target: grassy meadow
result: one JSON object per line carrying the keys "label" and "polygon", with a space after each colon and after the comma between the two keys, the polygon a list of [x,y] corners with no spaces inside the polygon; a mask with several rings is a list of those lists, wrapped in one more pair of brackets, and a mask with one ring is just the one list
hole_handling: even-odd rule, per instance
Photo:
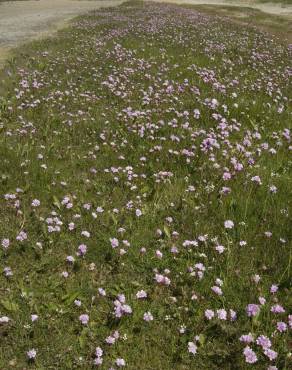
{"label": "grassy meadow", "polygon": [[221,17],[187,7],[154,3],[130,2],[115,8],[101,9],[79,18],[53,38],[32,43],[22,48],[7,64],[0,75],[0,271],[0,369],[64,369],[198,370],[291,369],[292,318],[291,283],[291,224],[292,182],[291,102],[292,48],[280,38],[250,26],[245,26]]}

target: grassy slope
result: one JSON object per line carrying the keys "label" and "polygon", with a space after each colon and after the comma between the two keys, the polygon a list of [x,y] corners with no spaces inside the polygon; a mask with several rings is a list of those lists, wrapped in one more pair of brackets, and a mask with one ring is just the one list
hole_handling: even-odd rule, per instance
{"label": "grassy slope", "polygon": [[290,16],[280,15],[276,15],[268,14],[259,10],[248,7],[230,6],[232,5],[223,6],[217,5],[190,5],[189,7],[208,14],[228,17],[231,20],[243,26],[251,27],[252,26],[267,32],[280,38],[283,42],[292,43],[292,20]]}
{"label": "grassy slope", "polygon": [[[7,315],[12,321],[0,326],[1,343],[0,368],[73,369],[91,369],[96,345],[104,349],[104,368],[108,369],[118,356],[125,359],[129,369],[249,369],[242,354],[244,346],[238,339],[243,333],[272,336],[277,321],[287,322],[289,281],[291,270],[291,163],[285,130],[291,123],[290,56],[287,48],[263,33],[176,6],[131,4],[114,9],[98,11],[75,22],[73,27],[60,33],[58,38],[34,43],[6,66],[0,112],[1,198],[0,240],[10,238],[10,247],[1,251],[1,270],[9,265],[14,275],[10,277],[1,276],[0,316]],[[289,369],[288,333],[275,333],[272,348],[278,352],[276,363],[279,369]],[[205,320],[204,310],[222,308],[237,311],[237,320]],[[133,313],[120,319],[113,318],[114,301],[118,293],[125,295]],[[260,295],[268,300],[254,319],[248,318],[245,310],[248,303],[257,303]],[[259,357],[254,369],[267,368],[269,361],[258,346],[251,345]],[[170,286],[161,286],[154,282],[155,270],[171,279]],[[187,344],[200,334],[197,356],[188,353]],[[111,347],[103,342],[116,329],[122,337]],[[286,308],[285,314],[273,315],[269,309],[277,301]],[[27,363],[25,352],[33,347],[37,349],[36,363]],[[215,295],[211,289],[218,277],[223,281],[222,296]],[[51,217],[58,217],[60,231],[48,232]],[[89,249],[84,257],[76,256],[77,247],[84,242]],[[202,263],[207,268],[202,279],[197,277],[196,263]],[[206,137],[216,139],[215,146],[202,152]],[[78,318],[81,313],[88,313],[90,320],[88,326],[82,326]],[[218,99],[220,106],[213,110],[205,104],[208,99]],[[138,301],[135,295],[142,288],[149,294],[146,300]],[[28,239],[22,242],[15,240],[21,229],[27,233]],[[184,247],[184,240],[198,240],[198,247]],[[235,229],[225,230],[224,220],[234,220]],[[153,313],[154,320],[148,323],[142,320],[146,311]],[[234,158],[245,166],[241,172],[234,171]],[[109,238],[119,238],[119,247],[113,250]],[[269,291],[272,284],[279,284],[279,292],[273,295]],[[222,174],[231,171],[232,180],[223,181]],[[73,266],[65,262],[68,254],[75,257]],[[98,296],[98,287],[106,289],[107,297]],[[42,204],[36,208],[31,206],[32,199],[39,199]],[[222,255],[214,249],[217,244],[225,245]],[[260,175],[262,185],[257,185],[250,179]],[[39,314],[39,320],[31,324],[30,314]],[[200,109],[200,119],[193,117],[193,109]],[[231,189],[230,195],[221,195],[224,186]],[[279,189],[275,195],[268,190],[271,184]],[[255,273],[262,277],[258,285],[253,282]],[[4,200],[4,194],[14,194],[16,199]],[[165,180],[161,172],[169,171],[173,175]],[[80,308],[73,303],[76,298],[83,302]],[[67,230],[70,222],[76,223],[73,231]],[[186,326],[185,334],[178,334],[181,326]],[[65,196],[74,207],[67,209]],[[142,210],[142,217],[136,217],[136,209]],[[156,256],[157,249],[163,253],[162,259]],[[103,214],[95,211],[98,206],[103,207]],[[67,279],[61,275],[65,270],[70,274]],[[84,230],[90,232],[89,238],[81,234]],[[175,245],[178,250],[177,255],[170,250]],[[264,236],[266,231],[273,232],[271,237]],[[239,246],[241,240],[248,242],[246,246]],[[218,123],[224,117],[227,126]],[[147,252],[141,255],[140,248],[145,247]],[[121,248],[128,252],[120,256]],[[218,122],[214,113],[220,114]]]}

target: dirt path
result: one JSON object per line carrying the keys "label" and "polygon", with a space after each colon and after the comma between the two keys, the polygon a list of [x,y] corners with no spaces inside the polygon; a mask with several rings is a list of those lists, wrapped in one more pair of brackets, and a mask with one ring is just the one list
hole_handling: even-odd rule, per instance
{"label": "dirt path", "polygon": [[256,3],[252,0],[240,1],[231,1],[225,0],[227,1],[207,0],[153,0],[159,2],[164,2],[180,4],[206,5],[225,5],[245,7],[249,7],[260,10],[266,13],[276,15],[288,15],[292,17],[292,5],[281,4],[271,3]]}
{"label": "dirt path", "polygon": [[68,20],[84,12],[101,7],[117,5],[123,2],[122,0],[83,1],[69,0],[31,0],[27,1],[16,1],[0,3],[0,66],[9,54],[10,50],[24,42],[36,38],[48,35],[65,25]]}

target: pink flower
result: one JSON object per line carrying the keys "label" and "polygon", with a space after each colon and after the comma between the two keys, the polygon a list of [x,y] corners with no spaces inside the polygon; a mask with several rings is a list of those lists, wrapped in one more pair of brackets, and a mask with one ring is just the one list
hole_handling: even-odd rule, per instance
{"label": "pink flower", "polygon": [[246,335],[243,335],[238,339],[242,342],[246,343],[250,343],[254,341],[253,335],[250,333]]}
{"label": "pink flower", "polygon": [[259,336],[256,340],[256,344],[261,346],[263,349],[268,348],[272,346],[272,344],[269,338],[263,335]]}
{"label": "pink flower", "polygon": [[81,320],[82,325],[87,325],[89,321],[89,316],[86,314],[81,314],[79,317],[80,322]]}
{"label": "pink flower", "polygon": [[246,307],[247,316],[252,317],[257,315],[260,311],[260,306],[256,304],[248,304],[247,309]]}
{"label": "pink flower", "polygon": [[102,357],[103,355],[103,351],[100,347],[96,347],[95,352],[95,356],[98,357]]}
{"label": "pink flower", "polygon": [[217,245],[215,248],[218,253],[221,254],[224,252],[225,248],[225,247],[221,245]]}
{"label": "pink flower", "polygon": [[33,207],[39,207],[40,205],[40,201],[38,199],[34,199],[31,204]]}
{"label": "pink flower", "polygon": [[278,354],[278,353],[274,351],[269,348],[268,348],[264,350],[264,354],[268,357],[270,361],[272,361],[277,358]]}
{"label": "pink flower", "polygon": [[98,288],[98,292],[101,296],[105,297],[103,296],[106,296],[106,291],[102,288]]}
{"label": "pink flower", "polygon": [[228,172],[224,172],[223,175],[223,180],[225,180],[226,181],[231,179],[231,174]]}
{"label": "pink flower", "polygon": [[274,304],[271,308],[271,312],[276,313],[284,313],[285,311],[285,310],[281,305],[277,304],[275,306]]}
{"label": "pink flower", "polygon": [[194,109],[193,114],[194,112],[194,117],[195,119],[199,119],[200,117],[200,111],[198,109]]}
{"label": "pink flower", "polygon": [[266,303],[266,299],[263,297],[259,297],[259,301],[261,305],[264,305]]}
{"label": "pink flower", "polygon": [[223,293],[222,294],[222,289],[221,288],[217,286],[213,286],[211,289],[214,293],[221,296]]}
{"label": "pink flower", "polygon": [[230,309],[229,312],[230,316],[230,320],[233,321],[235,321],[237,318],[237,314],[234,310]]}
{"label": "pink flower", "polygon": [[98,366],[102,365],[103,361],[103,358],[101,357],[97,357],[95,358],[93,364],[94,362],[94,365]]}
{"label": "pink flower", "polygon": [[36,358],[37,352],[35,349],[30,349],[32,350],[27,351],[27,356],[29,360],[34,360]]}
{"label": "pink flower", "polygon": [[110,240],[112,248],[117,248],[119,246],[119,242],[117,238],[111,238]]}
{"label": "pink flower", "polygon": [[292,330],[292,315],[288,315],[288,320],[289,326]]}
{"label": "pink flower", "polygon": [[76,299],[75,301],[74,299],[74,303],[77,307],[81,307],[81,303],[82,304],[80,300]]}
{"label": "pink flower", "polygon": [[205,316],[208,320],[212,320],[210,319],[214,318],[215,314],[213,310],[208,309],[206,310],[205,311]]}
{"label": "pink flower", "polygon": [[23,231],[19,231],[21,232],[17,235],[16,240],[21,242],[27,239],[27,234]]}
{"label": "pink flower", "polygon": [[147,293],[143,290],[141,290],[136,293],[136,297],[139,299],[147,298]]}
{"label": "pink flower", "polygon": [[74,263],[75,259],[73,256],[67,256],[66,259],[66,261],[70,263]]}
{"label": "pink flower", "polygon": [[243,351],[243,355],[244,353],[246,363],[252,364],[256,362],[258,361],[256,360],[258,360],[256,355],[254,351],[248,346],[246,346]]}
{"label": "pink flower", "polygon": [[273,294],[277,292],[278,290],[278,286],[274,284],[273,284],[270,289],[270,292]]}
{"label": "pink flower", "polygon": [[161,259],[163,256],[162,252],[160,250],[156,250],[156,252],[155,253],[157,258]]}
{"label": "pink flower", "polygon": [[287,324],[283,322],[277,322],[277,330],[280,332],[285,332],[287,329]]}
{"label": "pink flower", "polygon": [[169,278],[163,275],[159,274],[155,274],[155,278],[156,282],[162,285],[166,285],[166,286],[170,285],[171,282]]}
{"label": "pink flower", "polygon": [[251,178],[251,181],[259,185],[263,184],[262,183],[261,180],[259,176],[255,176]]}
{"label": "pink flower", "polygon": [[1,244],[4,249],[8,249],[8,248],[10,244],[10,240],[7,238],[6,238],[2,240]]}
{"label": "pink flower", "polygon": [[215,312],[217,312],[217,315],[218,319],[223,320],[227,320],[227,313],[225,309],[219,309]]}
{"label": "pink flower", "polygon": [[81,244],[80,246],[79,244],[77,255],[80,256],[84,256],[86,254],[87,250],[87,246],[85,244]]}

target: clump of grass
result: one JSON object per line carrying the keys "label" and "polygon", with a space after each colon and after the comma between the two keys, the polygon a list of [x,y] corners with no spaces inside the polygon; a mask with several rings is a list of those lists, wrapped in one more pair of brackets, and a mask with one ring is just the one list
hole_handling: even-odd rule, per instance
{"label": "clump of grass", "polygon": [[77,19],[70,28],[59,33],[58,38],[34,42],[7,65],[4,71],[0,104],[1,238],[1,285],[0,302],[1,368],[70,369],[90,369],[94,366],[135,369],[260,369],[289,369],[289,336],[292,323],[289,314],[289,298],[291,271],[291,100],[291,49],[265,33],[190,9],[175,6],[131,2],[117,8],[102,9]]}
{"label": "clump of grass", "polygon": [[255,8],[243,6],[219,5],[212,4],[210,5],[188,5],[188,7],[211,15],[227,17],[231,21],[235,22],[241,25],[241,27],[254,27],[270,33],[271,35],[275,35],[284,43],[290,44],[292,41],[292,21],[290,16],[285,14],[279,15],[269,14]]}

